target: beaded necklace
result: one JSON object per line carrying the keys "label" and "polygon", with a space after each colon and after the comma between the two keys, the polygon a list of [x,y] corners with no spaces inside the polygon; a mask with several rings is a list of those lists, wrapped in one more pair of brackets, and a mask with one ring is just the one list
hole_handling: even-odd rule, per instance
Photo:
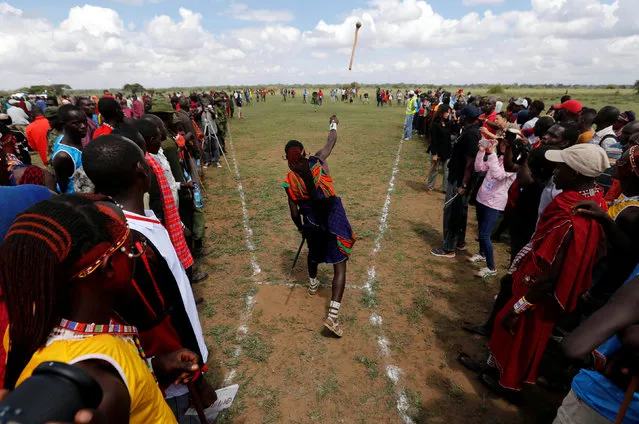
{"label": "beaded necklace", "polygon": [[106,334],[121,338],[130,337],[134,342],[140,357],[145,363],[156,381],[157,382],[151,363],[151,358],[146,355],[139,339],[137,327],[127,325],[121,325],[111,319],[109,324],[81,323],[65,319],[61,319],[60,324],[54,329],[54,333],[62,331],[67,331],[81,335],[85,337],[90,337],[94,335]]}

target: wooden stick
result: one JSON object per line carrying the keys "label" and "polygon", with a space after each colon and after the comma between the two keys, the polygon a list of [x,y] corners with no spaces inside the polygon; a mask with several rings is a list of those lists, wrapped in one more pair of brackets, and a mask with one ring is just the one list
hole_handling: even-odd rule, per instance
{"label": "wooden stick", "polygon": [[626,414],[628,408],[633,398],[635,392],[639,384],[639,376],[633,376],[627,390],[623,401],[620,407],[614,424],[622,424]]}
{"label": "wooden stick", "polygon": [[191,380],[187,385],[193,402],[193,405],[198,415],[199,420],[201,424],[207,424],[206,417],[203,408],[200,397],[194,384]]}
{"label": "wooden stick", "polygon": [[352,53],[349,66],[349,71],[353,69],[352,68],[354,57],[356,47],[358,39],[358,32],[362,25],[359,21],[356,24],[356,28]]}

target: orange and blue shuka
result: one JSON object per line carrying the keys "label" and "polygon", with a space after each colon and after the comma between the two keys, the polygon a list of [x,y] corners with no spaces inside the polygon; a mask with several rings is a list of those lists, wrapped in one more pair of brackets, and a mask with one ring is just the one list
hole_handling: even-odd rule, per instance
{"label": "orange and blue shuka", "polygon": [[[323,163],[319,158],[312,156],[308,160],[315,185],[318,201],[314,202],[310,198],[305,184],[301,176],[291,170],[287,175],[283,186],[287,191],[292,200],[300,207],[300,211],[304,218],[304,234],[307,239],[309,250],[309,256],[314,263],[321,263],[336,264],[348,259],[356,239],[346,215],[341,199],[335,195],[332,177],[323,172]],[[319,216],[324,215],[323,210],[327,216]]]}

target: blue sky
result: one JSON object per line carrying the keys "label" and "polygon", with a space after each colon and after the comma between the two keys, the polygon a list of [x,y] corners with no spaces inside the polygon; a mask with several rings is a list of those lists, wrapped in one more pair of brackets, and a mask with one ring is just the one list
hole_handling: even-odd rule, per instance
{"label": "blue sky", "polygon": [[[241,27],[242,23],[217,14],[228,8],[230,2],[226,0],[185,0],[177,2],[166,0],[144,1],[128,0],[87,1],[59,0],[54,2],[47,0],[29,0],[25,2],[9,2],[15,6],[20,7],[28,16],[43,17],[54,20],[63,20],[71,7],[87,4],[115,8],[125,22],[133,22],[137,25],[143,25],[145,21],[156,15],[165,14],[175,19],[179,17],[177,6],[186,8],[196,12],[202,13],[204,17],[203,26],[208,29]],[[251,0],[241,1],[255,9],[287,10],[293,12],[295,24],[302,29],[312,29],[321,18],[330,23],[337,21],[346,10],[365,7],[368,1],[350,1],[330,0],[314,1],[272,0],[267,2]],[[498,13],[508,10],[524,10],[531,4],[524,0],[507,0],[491,4],[482,4],[465,6],[462,0],[433,0],[429,2],[437,12],[446,18],[457,19],[470,12],[482,12],[488,9]]]}
{"label": "blue sky", "polygon": [[[414,82],[435,84],[474,83],[578,83],[582,84],[631,83],[638,77],[634,65],[639,59],[639,0],[414,0],[324,1],[185,0],[0,0],[0,64],[4,65],[0,88],[10,88],[47,82],[71,82],[77,88],[117,87],[129,82],[139,82],[150,87],[292,83],[341,83],[355,81],[366,83]],[[353,72],[347,70],[354,34],[354,23],[362,21]]]}

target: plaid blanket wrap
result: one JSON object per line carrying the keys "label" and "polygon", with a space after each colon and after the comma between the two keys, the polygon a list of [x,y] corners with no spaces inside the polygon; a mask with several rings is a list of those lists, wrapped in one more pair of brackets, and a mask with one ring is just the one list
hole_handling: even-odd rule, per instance
{"label": "plaid blanket wrap", "polygon": [[162,202],[164,210],[164,214],[165,226],[167,230],[178,257],[184,268],[187,269],[193,265],[194,260],[186,243],[178,210],[172,195],[170,187],[165,176],[162,168],[156,160],[147,152],[145,157],[151,168],[156,176],[162,195]]}

